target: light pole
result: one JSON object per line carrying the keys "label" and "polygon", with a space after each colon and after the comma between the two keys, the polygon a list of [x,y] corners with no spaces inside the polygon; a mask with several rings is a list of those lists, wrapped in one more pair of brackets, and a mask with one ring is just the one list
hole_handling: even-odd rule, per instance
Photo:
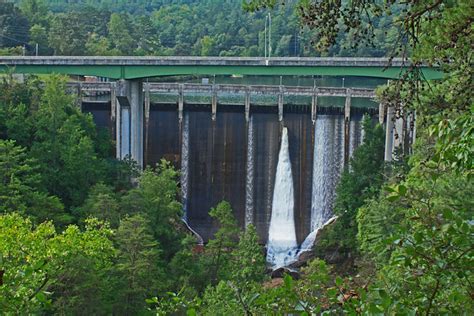
{"label": "light pole", "polygon": [[[265,60],[268,56],[269,59],[271,56],[272,49],[271,42],[271,13],[268,13],[265,19],[265,36],[264,40],[265,52]],[[268,39],[268,50],[267,47],[267,37]],[[267,34],[267,29],[268,31],[268,37]],[[268,24],[268,28],[267,26]]]}

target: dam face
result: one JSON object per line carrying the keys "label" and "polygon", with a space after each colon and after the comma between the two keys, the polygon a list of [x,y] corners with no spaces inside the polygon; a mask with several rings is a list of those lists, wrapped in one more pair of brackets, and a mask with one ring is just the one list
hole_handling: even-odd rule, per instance
{"label": "dam face", "polygon": [[[331,216],[334,190],[344,165],[344,108],[319,107],[314,125],[307,106],[285,106],[283,122],[279,122],[277,106],[251,106],[250,121],[246,120],[243,105],[219,105],[215,120],[211,120],[211,105],[185,104],[183,119],[179,119],[176,104],[151,104],[149,122],[144,137],[144,159],[146,164],[154,166],[162,159],[168,160],[177,168],[185,170],[185,178],[181,177],[183,192],[182,199],[188,224],[205,240],[211,238],[217,227],[208,214],[209,210],[223,200],[231,203],[234,214],[241,228],[250,223],[255,225],[262,242],[267,243],[272,213],[277,169],[283,128],[287,128],[287,141],[292,173],[294,206],[293,212],[297,243],[301,244],[306,236]],[[361,120],[363,113],[376,114],[373,109],[353,108],[351,113],[349,145],[351,154],[362,141]],[[84,102],[82,111],[91,112],[98,127],[113,128],[110,118],[110,103]]]}

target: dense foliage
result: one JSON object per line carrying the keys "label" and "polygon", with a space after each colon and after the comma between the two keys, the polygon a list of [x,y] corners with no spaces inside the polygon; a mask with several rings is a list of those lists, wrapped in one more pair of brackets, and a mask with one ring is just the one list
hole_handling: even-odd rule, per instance
{"label": "dense foliage", "polygon": [[[271,34],[265,34],[266,26],[267,12],[245,13],[239,1],[205,0],[190,0],[132,1],[64,1],[22,0],[17,2],[17,9],[10,4],[0,14],[0,48],[21,47],[25,45],[27,54],[36,54],[36,44],[40,55],[184,55],[207,56],[264,56],[266,49],[271,51],[271,56],[314,56],[320,53],[311,46],[312,31],[307,27],[303,27],[299,21],[297,13],[292,6],[284,7],[269,11],[272,19]],[[350,36],[341,33],[335,46],[327,53],[331,55],[352,56],[382,56],[391,51],[396,38],[397,30],[391,27],[391,19],[379,19],[375,22],[380,29],[377,35],[376,46],[369,48],[357,48],[352,45]],[[14,50],[5,50],[5,54],[22,54],[22,48]]]}
{"label": "dense foliage", "polygon": [[[399,53],[411,54],[413,66],[402,79],[381,89],[380,101],[397,108],[399,115],[416,110],[417,139],[412,155],[384,167],[382,160],[383,129],[365,120],[366,141],[355,153],[338,186],[335,207],[339,220],[327,229],[317,252],[324,260],[328,251],[350,258],[350,266],[340,278],[340,266],[333,268],[320,259],[311,260],[296,280],[289,275],[271,280],[266,277],[264,256],[254,226],[242,231],[238,228],[229,204],[223,201],[209,212],[220,228],[204,248],[198,245],[182,223],[177,172],[165,161],[138,174],[131,163],[110,160],[112,141],[94,126],[91,116],[80,112],[69,95],[61,78],[53,76],[43,84],[31,77],[25,84],[16,83],[7,74],[0,85],[0,307],[5,314],[193,314],[214,315],[309,314],[332,313],[405,315],[472,314],[474,307],[472,300],[474,278],[473,183],[474,113],[472,89],[472,18],[474,10],[470,1],[423,0],[403,2],[351,1],[302,1],[298,2],[299,14],[319,48],[334,44],[328,54],[343,54],[338,44],[360,38],[374,44],[377,40],[377,24],[392,21],[399,37]],[[15,41],[39,42],[43,53],[74,54],[179,54],[183,53],[235,55],[262,54],[263,12],[246,16],[231,1],[157,1],[139,2],[125,13],[120,6],[112,13],[82,6],[76,11],[56,0],[53,14],[42,0],[19,1],[19,9],[4,1],[0,2],[1,53],[18,53]],[[440,65],[447,77],[437,82],[425,82],[416,69],[422,63]],[[275,30],[292,30],[287,35],[293,36],[296,21],[291,6],[287,6],[280,17],[274,17]],[[248,9],[278,7],[280,0],[251,0],[243,2]],[[282,55],[290,54],[291,40],[283,42],[278,36]],[[353,47],[350,54],[364,52],[365,48]]]}
{"label": "dense foliage", "polygon": [[140,314],[147,311],[146,299],[159,295],[165,298],[167,292],[184,291],[189,299],[198,293],[213,292],[213,286],[227,281],[250,286],[265,279],[265,261],[255,228],[251,226],[243,233],[238,227],[229,204],[223,201],[209,212],[220,228],[204,250],[198,248],[196,239],[181,221],[182,207],[179,201],[178,173],[166,160],[137,174],[133,164],[126,161],[119,162],[110,158],[112,141],[97,129],[90,115],[81,113],[73,98],[67,94],[63,79],[57,76],[50,76],[43,85],[33,78],[21,85],[7,75],[1,84],[0,115],[0,212],[0,305],[7,314],[42,313],[75,314]]}

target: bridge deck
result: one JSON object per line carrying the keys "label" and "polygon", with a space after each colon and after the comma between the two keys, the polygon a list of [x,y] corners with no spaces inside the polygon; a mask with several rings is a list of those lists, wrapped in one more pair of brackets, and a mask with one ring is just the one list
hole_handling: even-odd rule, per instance
{"label": "bridge deck", "polygon": [[[142,57],[74,56],[0,56],[0,70],[14,67],[16,72],[45,74],[58,73],[62,74],[99,76],[117,79],[136,79],[149,77],[179,75],[271,75],[278,76],[282,75],[303,76],[359,76],[397,79],[409,68],[410,62],[404,59],[373,58],[319,57],[282,57],[267,59],[259,57]],[[435,68],[423,67],[422,71],[427,79],[438,79],[442,77],[442,73]]]}

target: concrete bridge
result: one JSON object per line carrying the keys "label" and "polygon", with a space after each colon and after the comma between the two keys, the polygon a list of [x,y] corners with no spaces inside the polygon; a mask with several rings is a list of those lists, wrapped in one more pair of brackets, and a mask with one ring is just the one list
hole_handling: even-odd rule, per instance
{"label": "concrete bridge", "polygon": [[[191,85],[167,84],[162,85],[144,84],[142,78],[165,76],[190,75],[200,75],[207,76],[218,75],[301,76],[351,76],[376,77],[390,79],[399,79],[410,67],[410,61],[403,59],[371,58],[312,58],[288,57],[267,59],[256,57],[108,57],[84,56],[0,56],[0,71],[11,69],[16,73],[31,74],[56,74],[99,76],[118,80],[110,86],[113,116],[116,123],[117,157],[122,158],[128,154],[142,167],[143,158],[144,120],[146,120],[150,102],[149,94],[152,89],[161,90],[177,91],[179,97],[178,106],[179,116],[182,117],[185,89],[197,89]],[[312,117],[315,122],[317,97],[321,95],[346,96],[345,108],[346,134],[348,134],[351,103],[351,98],[359,93],[364,94],[364,97],[373,97],[373,92],[367,91],[363,92],[356,89],[299,88],[286,88],[282,86],[253,88],[255,91],[277,93],[278,97],[279,120],[283,121],[283,111],[284,95],[290,93],[308,95],[312,95]],[[245,102],[247,119],[250,106],[250,89],[246,87],[208,85],[197,87],[202,90],[208,90],[212,96],[212,118],[215,119],[217,108],[217,90],[221,89],[246,93]],[[131,147],[126,152],[122,150],[121,117],[124,110],[130,118],[130,134],[127,140]],[[421,70],[425,79],[440,79],[444,74],[435,68],[422,66]],[[387,111],[387,121],[392,112]],[[380,107],[383,119],[384,108]],[[87,86],[80,86],[79,91]],[[392,148],[391,144],[386,148]]]}
{"label": "concrete bridge", "polygon": [[[309,76],[358,76],[397,79],[410,67],[410,61],[403,59],[371,58],[321,57],[286,57],[266,59],[259,57],[107,57],[85,56],[5,56],[0,58],[0,71],[14,67],[16,73],[27,73],[46,74],[57,73],[61,74],[98,76],[116,79],[136,79],[160,76],[189,75],[238,75]],[[435,68],[429,67],[422,67],[423,76],[427,79],[438,79],[442,77],[442,73]]]}

